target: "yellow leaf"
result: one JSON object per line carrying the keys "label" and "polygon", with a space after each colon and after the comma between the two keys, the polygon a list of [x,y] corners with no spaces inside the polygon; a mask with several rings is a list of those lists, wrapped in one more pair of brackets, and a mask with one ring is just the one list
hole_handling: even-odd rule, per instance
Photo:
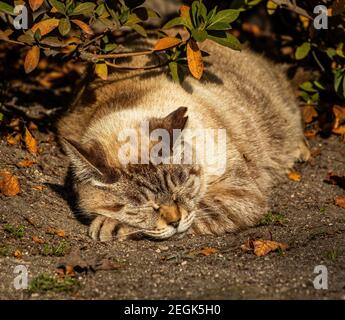
{"label": "yellow leaf", "polygon": [[27,159],[24,159],[20,161],[16,164],[19,167],[24,168],[31,167],[35,162],[35,161]]}
{"label": "yellow leaf", "polygon": [[40,34],[43,36],[49,33],[56,28],[59,24],[59,19],[53,18],[48,19],[37,23],[30,29],[34,32],[35,32],[39,29],[40,30]]}
{"label": "yellow leaf", "polygon": [[22,258],[22,252],[19,250],[15,250],[14,255],[15,257],[19,259]]}
{"label": "yellow leaf", "polygon": [[18,194],[21,191],[20,186],[19,179],[10,172],[5,170],[1,170],[0,173],[0,191],[3,195],[8,196],[14,196]]}
{"label": "yellow leaf", "polygon": [[253,243],[255,256],[264,256],[268,254],[270,252],[275,251],[279,249],[283,250],[283,251],[287,249],[288,247],[288,245],[284,243],[281,243],[269,240],[257,240],[253,241]]}
{"label": "yellow leaf", "polygon": [[343,197],[337,197],[335,200],[335,204],[340,207],[345,208],[345,198]]}
{"label": "yellow leaf", "polygon": [[292,171],[288,173],[288,178],[293,181],[298,182],[301,180],[301,176],[298,172],[294,171]]}
{"label": "yellow leaf", "polygon": [[159,51],[174,47],[178,45],[182,42],[180,39],[173,37],[166,37],[158,40],[155,45],[153,50],[155,51]]}
{"label": "yellow leaf", "polygon": [[81,28],[84,32],[88,34],[93,35],[94,33],[90,26],[84,22],[80,20],[74,19],[70,20]]}
{"label": "yellow leaf", "polygon": [[37,66],[39,62],[40,56],[40,50],[38,46],[33,46],[28,52],[26,55],[24,63],[24,68],[26,73],[29,73],[33,71]]}
{"label": "yellow leaf", "polygon": [[304,29],[307,29],[309,27],[310,21],[308,18],[300,15],[299,18],[302,23]]}
{"label": "yellow leaf", "polygon": [[44,0],[29,0],[29,3],[32,10],[35,11],[43,4]]}
{"label": "yellow leaf", "polygon": [[277,4],[272,1],[268,1],[267,4],[267,11],[269,15],[270,15],[274,14],[278,6]]}
{"label": "yellow leaf", "polygon": [[24,140],[25,144],[26,147],[29,152],[33,154],[37,154],[38,152],[38,147],[36,139],[35,139],[27,128],[25,128]]}
{"label": "yellow leaf", "polygon": [[197,44],[194,40],[192,40],[192,39],[188,41],[187,46],[187,56],[188,66],[191,73],[196,79],[200,79],[202,76],[204,70],[204,66],[201,52]]}
{"label": "yellow leaf", "polygon": [[108,69],[106,64],[104,63],[98,63],[97,65],[96,63],[95,69],[95,73],[103,80],[107,80],[108,74]]}

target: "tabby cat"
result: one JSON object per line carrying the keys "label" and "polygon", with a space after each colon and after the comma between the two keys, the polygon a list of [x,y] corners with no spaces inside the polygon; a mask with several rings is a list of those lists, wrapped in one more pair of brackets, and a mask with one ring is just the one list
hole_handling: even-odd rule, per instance
{"label": "tabby cat", "polygon": [[[107,82],[92,83],[75,109],[60,121],[59,128],[62,143],[70,159],[74,175],[74,183],[80,210],[88,215],[95,215],[88,232],[92,238],[107,241],[116,238],[125,239],[137,234],[156,239],[166,239],[175,235],[192,234],[207,234],[220,235],[254,225],[268,210],[268,197],[272,186],[282,179],[297,160],[308,160],[309,152],[304,140],[300,113],[291,88],[281,69],[264,58],[248,50],[237,52],[206,41],[205,45],[210,55],[206,60],[206,71],[201,81],[188,77],[181,85],[170,80],[165,70],[116,72]],[[137,131],[141,140],[139,127],[144,120],[148,123],[151,131],[155,128],[166,129],[171,136],[174,129],[186,130],[187,128],[226,129],[225,167],[222,173],[217,175],[206,163],[173,164],[173,162],[157,164],[149,163],[123,164],[117,156],[123,143],[118,140],[118,133],[129,128]],[[151,142],[150,149],[157,144]]]}

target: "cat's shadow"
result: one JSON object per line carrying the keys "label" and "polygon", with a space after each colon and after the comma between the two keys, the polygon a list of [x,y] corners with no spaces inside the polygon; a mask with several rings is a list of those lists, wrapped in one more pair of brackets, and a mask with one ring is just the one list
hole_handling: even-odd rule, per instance
{"label": "cat's shadow", "polygon": [[76,219],[81,223],[85,225],[90,225],[93,219],[90,215],[86,215],[85,213],[81,212],[78,206],[78,196],[73,186],[73,176],[71,167],[69,167],[63,185],[48,183],[45,184],[55,193],[66,201]]}

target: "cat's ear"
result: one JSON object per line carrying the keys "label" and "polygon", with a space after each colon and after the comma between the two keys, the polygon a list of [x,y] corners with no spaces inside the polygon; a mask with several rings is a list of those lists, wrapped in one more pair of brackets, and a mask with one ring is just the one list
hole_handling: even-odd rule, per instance
{"label": "cat's ear", "polygon": [[107,164],[105,154],[103,149],[98,143],[93,143],[91,147],[86,147],[78,142],[64,138],[62,138],[61,141],[63,145],[65,150],[71,161],[77,179],[81,181],[85,181],[93,179],[100,182],[107,183],[113,183],[117,181],[119,176],[117,170],[110,168]]}
{"label": "cat's ear", "polygon": [[179,107],[179,108],[167,115],[166,117],[162,118],[154,118],[150,120],[150,131],[152,131],[156,129],[164,129],[168,131],[170,135],[171,137],[173,133],[173,129],[178,129],[182,131],[185,127],[189,116],[185,116],[186,113],[188,109],[187,107]]}

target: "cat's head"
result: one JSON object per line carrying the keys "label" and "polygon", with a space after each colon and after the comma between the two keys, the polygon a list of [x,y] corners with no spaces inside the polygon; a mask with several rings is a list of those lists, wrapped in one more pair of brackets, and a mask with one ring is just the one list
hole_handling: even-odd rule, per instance
{"label": "cat's head", "polygon": [[[109,159],[111,151],[107,149],[96,139],[85,145],[72,141],[64,141],[65,148],[71,160],[78,192],[80,209],[88,213],[100,214],[115,219],[119,222],[136,229],[143,234],[158,239],[168,238],[177,233],[183,233],[190,227],[193,221],[197,204],[204,191],[204,180],[202,167],[195,164],[154,164],[150,162],[146,164],[111,165]],[[184,116],[187,108],[180,108],[163,118],[154,118],[150,124],[152,127],[165,129],[171,134],[173,129],[184,129],[188,118]]]}

